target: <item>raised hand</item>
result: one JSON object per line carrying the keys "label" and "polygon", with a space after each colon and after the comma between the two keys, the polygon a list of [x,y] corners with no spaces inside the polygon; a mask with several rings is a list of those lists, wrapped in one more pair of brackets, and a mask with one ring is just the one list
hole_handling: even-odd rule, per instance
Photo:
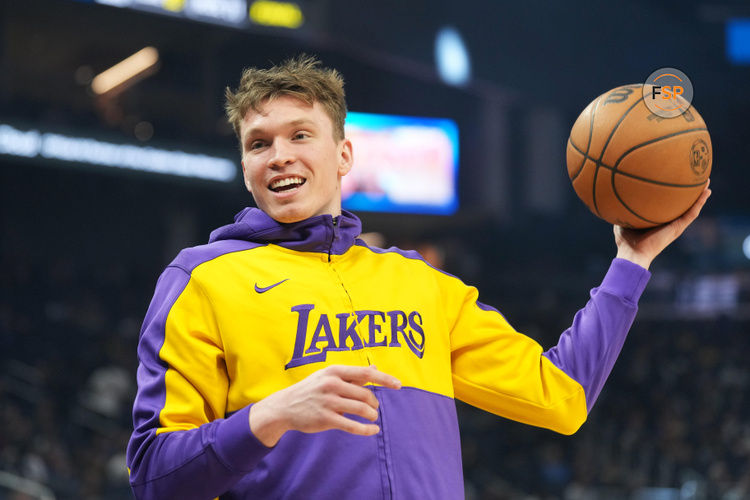
{"label": "raised hand", "polygon": [[615,225],[614,230],[615,241],[618,249],[617,256],[634,262],[647,269],[655,257],[683,233],[686,228],[696,219],[711,193],[708,182],[701,195],[689,210],[679,218],[667,224],[646,230],[630,229]]}

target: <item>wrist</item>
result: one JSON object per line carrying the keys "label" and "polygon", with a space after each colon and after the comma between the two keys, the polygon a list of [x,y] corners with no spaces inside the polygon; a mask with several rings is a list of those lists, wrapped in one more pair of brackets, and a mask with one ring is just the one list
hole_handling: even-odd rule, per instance
{"label": "wrist", "polygon": [[616,257],[624,259],[634,263],[644,268],[648,270],[653,259],[644,256],[640,254],[629,249],[618,248],[618,251]]}
{"label": "wrist", "polygon": [[282,419],[278,413],[269,408],[267,400],[262,400],[250,407],[249,418],[249,423],[250,429],[254,436],[264,445],[270,448],[275,446],[286,431],[287,430]]}

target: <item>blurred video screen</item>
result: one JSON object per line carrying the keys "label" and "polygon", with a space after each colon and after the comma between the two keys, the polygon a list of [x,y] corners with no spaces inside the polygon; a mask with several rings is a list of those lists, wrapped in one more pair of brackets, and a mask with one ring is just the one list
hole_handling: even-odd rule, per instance
{"label": "blurred video screen", "polygon": [[457,211],[458,128],[454,121],[447,119],[402,116],[349,112],[346,121],[346,134],[353,144],[354,167],[342,180],[342,202],[345,209],[366,211],[449,215]]}

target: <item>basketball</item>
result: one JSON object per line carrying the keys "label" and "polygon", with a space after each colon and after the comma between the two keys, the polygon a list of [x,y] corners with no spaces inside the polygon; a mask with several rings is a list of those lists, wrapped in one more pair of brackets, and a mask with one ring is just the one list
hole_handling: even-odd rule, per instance
{"label": "basketball", "polygon": [[695,108],[690,106],[682,115],[671,118],[663,118],[651,112],[645,104],[642,83],[618,87],[599,96],[584,109],[573,125],[567,145],[567,167],[570,180],[577,195],[595,215],[610,223],[632,228],[647,228],[670,222],[685,213],[700,196],[711,174],[712,156],[711,140],[704,121]]}

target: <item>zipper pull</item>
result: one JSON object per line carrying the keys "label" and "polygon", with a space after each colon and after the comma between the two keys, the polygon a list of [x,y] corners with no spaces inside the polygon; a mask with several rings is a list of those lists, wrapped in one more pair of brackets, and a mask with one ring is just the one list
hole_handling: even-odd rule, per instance
{"label": "zipper pull", "polygon": [[336,238],[336,230],[338,221],[338,217],[332,217],[332,222],[333,226],[332,237],[329,247],[328,256],[328,261],[330,264],[331,260],[332,250],[334,242]]}

